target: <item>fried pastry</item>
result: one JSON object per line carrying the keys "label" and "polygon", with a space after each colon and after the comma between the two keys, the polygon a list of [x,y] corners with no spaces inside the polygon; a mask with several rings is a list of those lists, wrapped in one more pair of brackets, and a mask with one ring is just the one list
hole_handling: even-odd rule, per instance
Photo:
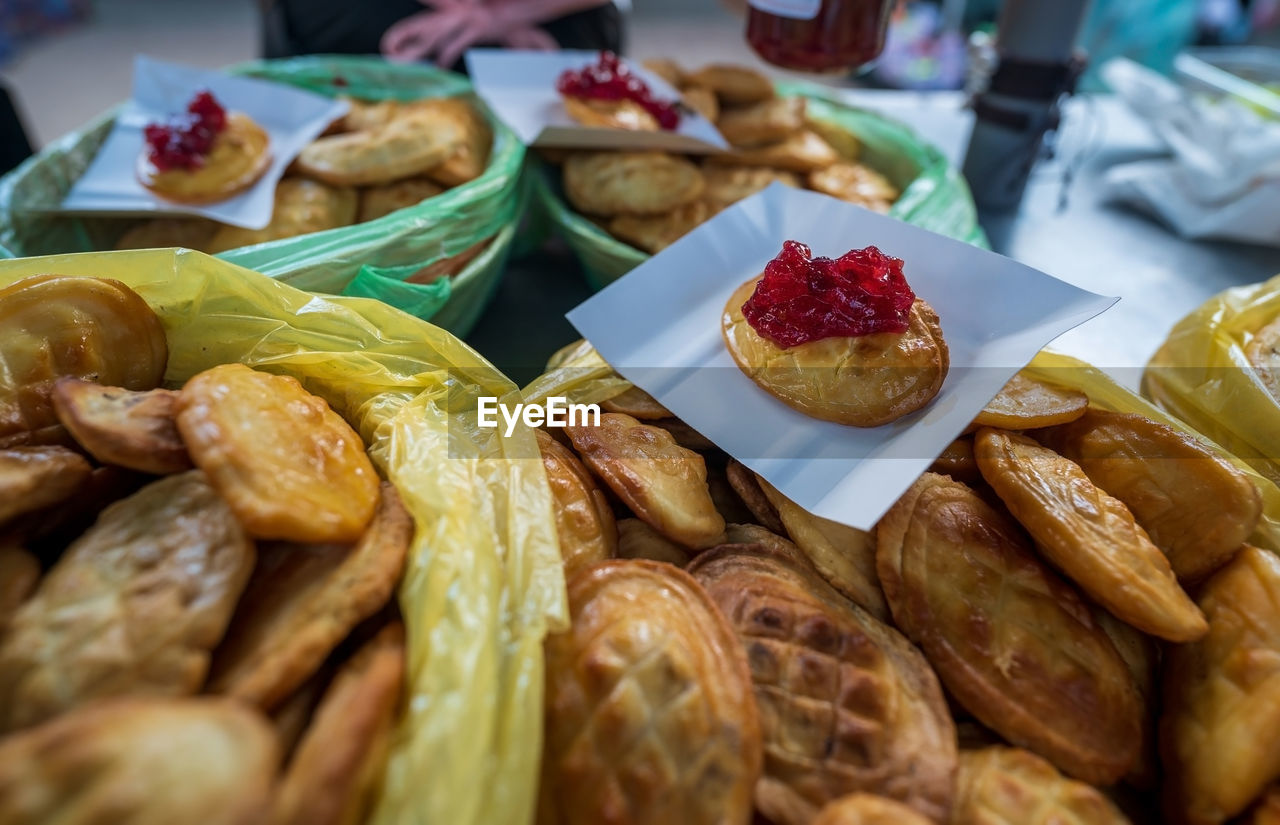
{"label": "fried pastry", "polygon": [[723,547],[727,545],[736,545],[763,546],[771,551],[788,557],[806,569],[813,567],[804,555],[790,540],[772,532],[760,525],[754,524],[728,524],[722,542],[716,547]]}
{"label": "fried pastry", "polygon": [[1262,384],[1275,399],[1280,403],[1280,318],[1276,318],[1256,332],[1245,346],[1245,355]]}
{"label": "fried pastry", "polygon": [[633,386],[625,391],[601,402],[602,411],[626,414],[634,418],[647,421],[668,418],[672,417],[672,413],[653,397],[638,387]]}
{"label": "fried pastry", "polygon": [[750,279],[732,294],[722,316],[722,334],[734,362],[758,385],[788,405],[815,418],[853,426],[870,427],[888,423],[928,404],[939,392],[949,367],[949,352],[935,311],[918,297],[911,308],[907,332],[820,339],[785,349],[756,332],[743,316],[742,306],[753,294],[758,279]]}
{"label": "fried pastry", "polygon": [[1098,789],[1062,776],[1049,762],[1025,750],[997,746],[961,753],[957,779],[956,802],[949,825],[1116,825],[1129,825],[1129,821]]}
{"label": "fried pastry", "polygon": [[565,193],[576,209],[589,214],[612,216],[623,214],[638,215],[661,215],[698,199],[704,190],[705,183],[699,168],[687,159],[661,152],[599,152],[574,154],[567,159],[563,168]]}
{"label": "fried pastry", "polygon": [[320,398],[306,391],[295,378],[256,371],[238,363],[216,366],[191,378],[181,391],[177,407],[177,425],[194,463],[204,471],[246,528],[254,537],[303,542],[349,542],[359,538],[372,517],[378,498],[379,481],[358,434]]}
{"label": "fried pastry", "polygon": [[1198,603],[1208,620],[1209,633],[1192,644],[1167,646],[1164,670],[1164,705],[1160,731],[1161,756],[1165,772],[1165,816],[1170,825],[1217,825],[1240,813],[1280,775],[1280,741],[1274,733],[1280,726],[1280,559],[1271,553],[1248,545],[1205,583],[1198,593]]}
{"label": "fried pastry", "polygon": [[386,125],[399,112],[401,104],[393,100],[369,101],[348,97],[341,98],[348,104],[348,112],[335,124],[334,133],[375,130]]}
{"label": "fried pastry", "polygon": [[1059,387],[1035,380],[1020,372],[1013,377],[976,417],[970,428],[989,427],[1016,430],[1046,427],[1070,422],[1084,415],[1088,407],[1088,395],[1074,389]]}
{"label": "fried pastry", "polygon": [[930,820],[900,802],[880,796],[862,793],[856,793],[839,798],[824,806],[809,825],[933,825]]}
{"label": "fried pastry", "polygon": [[164,475],[188,470],[193,466],[175,423],[177,392],[157,389],[140,392],[104,386],[80,378],[64,377],[55,383],[52,399],[58,419],[84,449],[100,462],[157,475]]}
{"label": "fried pastry", "polygon": [[857,163],[839,162],[823,168],[810,172],[807,178],[808,188],[886,214],[901,194],[886,177],[865,165]]}
{"label": "fried pastry", "polygon": [[86,483],[92,468],[82,455],[64,447],[47,446],[0,449],[0,527],[19,516],[51,506],[70,498]]}
{"label": "fried pastry", "polygon": [[442,193],[444,189],[429,178],[420,177],[405,179],[397,182],[364,188],[359,195],[359,206],[356,220],[361,223],[374,220],[404,208],[415,206],[427,199]]}
{"label": "fried pastry", "polygon": [[681,91],[681,100],[685,106],[697,113],[710,122],[714,123],[719,116],[720,110],[718,99],[713,91],[704,87],[696,86],[689,86]]}
{"label": "fried pastry", "polygon": [[780,535],[787,533],[777,509],[765,494],[755,473],[731,458],[726,467],[726,475],[730,484],[752,514],[755,520],[771,532]]}
{"label": "fried pastry", "polygon": [[202,218],[157,218],[144,221],[125,232],[115,244],[116,250],[129,250],[174,247],[178,247],[204,251],[220,226],[217,222]]}
{"label": "fried pastry", "polygon": [[717,128],[726,140],[734,147],[745,148],[759,147],[779,142],[805,128],[805,99],[801,97],[775,98],[723,111],[716,123]]}
{"label": "fried pastry", "polygon": [[400,700],[405,665],[404,630],[399,622],[387,626],[339,669],[319,705],[284,774],[274,799],[270,825],[354,825],[366,821],[387,757],[395,714]]}
{"label": "fried pastry", "polygon": [[154,311],[132,289],[115,280],[39,274],[0,288],[0,363],[4,364],[6,378],[0,386],[0,447],[46,442],[61,431],[50,398],[55,380],[63,376],[78,376],[133,390],[155,389],[163,379],[168,353],[164,329]]}
{"label": "fried pastry", "polygon": [[549,824],[584,825],[612,822],[640,825],[747,825],[751,817],[753,789],[762,770],[760,725],[744,654],[731,628],[701,587],[687,574],[669,565],[651,561],[613,560],[580,570],[568,583],[571,629],[546,638],[546,728],[541,796]]}
{"label": "fried pastry", "polygon": [[206,204],[225,200],[249,188],[263,176],[271,164],[270,137],[263,128],[242,112],[229,112],[226,116],[225,127],[215,138],[201,165],[194,169],[175,168],[162,171],[152,163],[145,148],[138,158],[136,173],[141,184],[160,198],[182,204]]}
{"label": "fried pastry", "polygon": [[808,128],[817,134],[835,150],[839,156],[841,161],[850,162],[858,162],[862,153],[862,144],[860,139],[852,132],[837,123],[817,118],[810,114],[806,118],[806,124]]}
{"label": "fried pastry", "polygon": [[612,557],[617,550],[618,532],[610,504],[589,473],[573,452],[559,443],[544,431],[535,430],[544,468],[552,494],[555,520],[565,574],[570,577],[578,568]]}
{"label": "fried pastry", "polygon": [[314,712],[324,692],[328,687],[333,675],[330,667],[325,665],[271,711],[270,718],[281,746],[283,761],[287,764],[311,721]]}
{"label": "fried pastry", "polygon": [[461,128],[452,121],[433,117],[430,113],[399,113],[382,127],[319,138],[302,149],[295,162],[300,173],[335,186],[375,185],[424,174],[448,160],[464,142],[466,136]]}
{"label": "fried pastry", "polygon": [[167,699],[151,698],[104,701],[0,740],[0,821],[10,825],[173,825],[180,822],[207,825],[246,825],[260,822],[267,808],[280,752],[271,727],[260,714],[235,702],[209,698]]}
{"label": "fried pastry", "polygon": [[667,58],[650,58],[640,62],[641,66],[675,88],[680,88],[686,84],[686,74],[677,61]]}
{"label": "fried pastry", "polygon": [[674,417],[652,420],[652,425],[665,430],[672,435],[678,445],[696,452],[709,452],[717,449],[716,445],[681,419]]}
{"label": "fried pastry", "polygon": [[703,553],[688,568],[732,622],[746,651],[761,715],[765,754],[764,773],[756,790],[756,807],[777,825],[807,825],[824,805],[846,794],[861,791],[900,800],[933,821],[945,821],[950,808],[956,757],[956,733],[936,678],[921,654],[896,632],[837,594],[804,561],[761,545],[727,545]]}
{"label": "fried pastry", "polygon": [[733,489],[728,480],[725,469],[722,465],[712,465],[708,464],[708,487],[715,507],[727,524],[746,524],[752,522],[753,515]]}
{"label": "fried pastry", "polygon": [[925,472],[882,519],[876,529],[876,554],[880,582],[897,626],[920,647],[954,698],[980,721],[1011,742],[1041,754],[1067,773],[1087,781],[1110,785],[1132,768],[1138,753],[1141,705],[1130,671],[1079,595],[1038,560],[1017,527],[958,481]]}
{"label": "fried pastry", "polygon": [[1183,642],[1201,638],[1208,629],[1203,615],[1179,585],[1167,559],[1151,541],[1122,502],[1095,486],[1079,466],[1027,437],[984,427],[975,436],[975,457],[984,478],[1036,542],[1041,552],[1090,596],[1117,617],[1139,629],[1166,640]]}
{"label": "fried pastry", "polygon": [[635,518],[619,519],[617,525],[618,536],[617,557],[623,559],[644,559],[668,563],[678,567],[684,567],[692,557],[690,551],[666,538],[640,519]]}
{"label": "fried pastry", "polygon": [[3,635],[4,628],[10,618],[35,589],[41,573],[41,566],[35,556],[15,544],[0,543],[0,636]]}
{"label": "fried pastry", "polygon": [[881,621],[889,621],[889,611],[880,588],[876,569],[875,542],[872,534],[813,515],[783,495],[762,478],[757,478],[759,485],[766,497],[776,509],[789,537],[828,584]]}
{"label": "fried pastry", "polygon": [[204,248],[211,254],[345,226],[355,223],[358,202],[355,190],[348,187],[334,187],[318,181],[296,177],[281,180],[276,189],[271,220],[263,229],[250,229],[229,225],[221,226]]}
{"label": "fried pastry", "polygon": [[705,199],[718,210],[725,208],[765,188],[773,182],[779,182],[799,189],[802,180],[796,173],[785,170],[766,167],[726,166],[703,162],[702,171],[706,182]]}
{"label": "fried pastry", "polygon": [[802,174],[806,174],[829,167],[840,160],[838,153],[822,138],[810,129],[804,129],[790,135],[779,142],[753,148],[736,148],[731,151],[707,156],[708,162],[738,166],[759,166],[777,168]]}
{"label": "fried pastry", "polygon": [[685,76],[685,83],[711,89],[723,103],[730,105],[740,105],[753,103],[765,100],[774,96],[773,84],[768,77],[757,71],[746,67],[730,64],[711,64]]}
{"label": "fried pastry", "polygon": [[651,254],[658,253],[707,220],[712,213],[706,201],[699,200],[679,206],[662,215],[618,215],[609,220],[607,230],[620,240]]}
{"label": "fried pastry", "polygon": [[1175,574],[1183,581],[1200,580],[1229,560],[1254,531],[1261,516],[1261,496],[1249,477],[1190,436],[1139,415],[1092,409],[1073,423],[1034,433],[1038,440],[1078,464],[1095,484],[1123,502],[1167,558]]}
{"label": "fried pastry", "polygon": [[1136,762],[1124,780],[1131,785],[1144,790],[1153,790],[1159,782],[1159,761],[1156,740],[1156,714],[1159,703],[1158,687],[1159,663],[1159,648],[1156,640],[1114,617],[1104,609],[1095,606],[1093,612],[1095,621],[1107,636],[1129,669],[1140,700],[1141,741]]}
{"label": "fried pastry", "polygon": [[564,95],[562,99],[566,112],[572,120],[584,126],[638,131],[658,131],[660,127],[657,119],[638,103],[630,100],[611,100],[587,99]]}
{"label": "fried pastry", "polygon": [[201,471],[191,471],[157,481],[103,511],[96,524],[71,545],[41,581],[34,595],[16,612],[0,645],[0,731],[36,724],[94,698],[118,696],[173,696],[194,693],[204,682],[212,649],[221,639],[254,564],[254,546]]}
{"label": "fried pastry", "polygon": [[668,432],[660,428],[642,424],[634,418],[620,413],[603,413],[598,426],[567,425],[564,430],[587,466],[610,487],[636,515],[666,537],[688,548],[699,549],[714,545],[724,529],[724,521],[716,510],[707,486],[705,460],[698,454],[679,446]]}
{"label": "fried pastry", "polygon": [[425,113],[432,118],[449,122],[461,133],[461,137],[453,151],[442,163],[427,170],[426,175],[433,180],[447,187],[458,186],[480,177],[486,171],[493,142],[493,130],[485,116],[471,102],[458,98],[431,98],[407,103],[405,108],[415,116],[420,113]]}
{"label": "fried pastry", "polygon": [[931,465],[929,471],[937,474],[949,476],[954,479],[970,485],[981,480],[974,453],[972,437],[960,437],[951,442]]}
{"label": "fried pastry", "polygon": [[226,694],[266,709],[275,707],[322,665],[327,655],[361,622],[387,604],[401,575],[413,533],[413,521],[390,484],[383,484],[377,513],[364,535],[354,545],[273,543],[260,547],[260,559],[222,644],[216,649],[207,690]]}
{"label": "fried pastry", "polygon": [[1280,825],[1280,787],[1273,786],[1262,798],[1252,811],[1247,825]]}

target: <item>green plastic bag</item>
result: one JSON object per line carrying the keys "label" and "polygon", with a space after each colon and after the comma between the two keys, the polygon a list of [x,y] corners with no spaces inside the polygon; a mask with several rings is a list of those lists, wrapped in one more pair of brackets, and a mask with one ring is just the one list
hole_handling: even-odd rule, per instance
{"label": "green plastic bag", "polygon": [[[832,98],[825,90],[806,84],[778,83],[778,94],[807,97],[808,113],[816,119],[842,127],[857,136],[862,144],[862,158],[901,189],[902,195],[888,213],[897,219],[986,248],[986,237],[977,222],[976,209],[966,183],[938,149],[920,139],[909,127],[872,112],[854,107]],[[562,197],[559,181],[547,165],[533,162],[534,209],[547,217],[579,258],[593,288],[602,288],[649,258],[648,254],[612,237],[605,230],[572,209]]]}
{"label": "green plastic bag", "polygon": [[[369,222],[231,250],[217,256],[308,291],[375,297],[462,335],[470,329],[500,279],[524,205],[523,145],[482,103],[471,97],[493,126],[494,143],[488,168],[481,177],[413,206]],[[94,157],[109,132],[114,118],[114,109],[48,147],[0,180],[0,244],[12,256],[28,256],[111,249],[128,224],[120,218],[67,216],[53,211]],[[367,99],[409,99],[470,94],[470,83],[464,77],[429,66],[392,64],[373,57],[321,56],[245,63],[230,68],[231,72],[290,84],[330,96],[341,94]],[[403,280],[423,267],[460,253],[485,239],[492,239],[484,251],[445,286],[410,284]]]}

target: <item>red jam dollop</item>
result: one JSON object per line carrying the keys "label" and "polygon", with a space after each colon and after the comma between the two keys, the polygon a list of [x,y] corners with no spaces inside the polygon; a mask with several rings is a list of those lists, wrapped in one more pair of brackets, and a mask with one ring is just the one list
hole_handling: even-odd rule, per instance
{"label": "red jam dollop", "polygon": [[597,63],[575,70],[566,70],[557,78],[556,89],[560,94],[570,97],[611,101],[630,100],[638,104],[654,117],[663,130],[673,130],[678,127],[680,116],[675,103],[655,98],[647,84],[626,65],[621,62],[616,54],[602,50]]}
{"label": "red jam dollop", "polygon": [[906,332],[909,322],[909,311],[916,297],[903,276],[903,261],[884,254],[875,246],[852,250],[837,258],[813,257],[809,246],[788,239],[779,255],[768,264],[753,294],[742,307],[744,318],[758,334],[785,348],[827,338]]}
{"label": "red jam dollop", "polygon": [[197,93],[189,103],[185,112],[174,116],[164,123],[150,123],[144,129],[144,135],[148,150],[148,159],[160,172],[175,169],[192,170],[202,167],[217,135],[223,131],[226,125],[226,111],[208,90],[204,90]]}

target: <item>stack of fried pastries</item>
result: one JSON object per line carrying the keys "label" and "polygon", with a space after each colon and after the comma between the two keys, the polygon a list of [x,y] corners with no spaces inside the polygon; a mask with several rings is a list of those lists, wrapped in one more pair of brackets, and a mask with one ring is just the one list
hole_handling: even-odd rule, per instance
{"label": "stack of fried pastries", "polygon": [[[814,517],[701,438],[638,388],[605,402],[600,426],[575,426],[541,435],[548,472],[574,481],[552,484],[558,510],[576,514],[560,533],[573,627],[547,640],[546,733],[539,823],[652,822],[800,825],[886,822],[946,825],[1213,825],[1275,821],[1280,779],[1280,558],[1248,544],[1261,518],[1261,494],[1247,475],[1194,438],[1160,422],[1095,406],[1085,394],[1019,375],[868,533]],[[741,805],[749,791],[754,814]]]}
{"label": "stack of fried pastries", "polygon": [[380,480],[359,435],[322,399],[293,379],[234,364],[211,367],[178,386],[162,387],[169,353],[164,328],[145,302],[120,282],[83,277],[37,276],[0,289],[0,316],[8,333],[0,342],[0,502],[0,725],[0,823],[39,823],[288,823],[320,825],[361,822],[378,787],[391,730],[402,698],[405,638],[392,599],[413,534],[413,522],[391,485]]}
{"label": "stack of fried pastries", "polygon": [[620,240],[652,254],[658,252],[718,212],[776,182],[814,190],[885,213],[899,196],[899,189],[880,173],[860,161],[861,145],[857,137],[842,128],[808,116],[804,97],[777,97],[770,79],[746,67],[715,64],[688,73],[671,60],[646,61],[645,65],[681,91],[684,103],[714,122],[732,148],[728,152],[695,158],[659,151],[580,152],[548,157],[563,162],[562,184],[569,203]]}

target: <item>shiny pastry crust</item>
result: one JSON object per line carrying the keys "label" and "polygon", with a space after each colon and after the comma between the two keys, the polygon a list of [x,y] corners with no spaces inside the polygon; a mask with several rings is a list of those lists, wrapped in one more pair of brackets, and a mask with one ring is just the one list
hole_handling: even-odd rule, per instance
{"label": "shiny pastry crust", "polygon": [[1248,821],[1248,825],[1280,825],[1280,787],[1273,786],[1262,798],[1252,812]]}
{"label": "shiny pastry crust", "polygon": [[672,413],[653,397],[638,387],[633,386],[623,392],[600,403],[601,409],[605,411],[625,414],[637,419],[645,421],[663,419],[672,417]]}
{"label": "shiny pastry crust", "polygon": [[727,622],[699,585],[684,572],[660,562],[613,560],[580,570],[567,584],[572,628],[546,639],[546,727],[542,795],[549,816],[544,825],[671,825],[747,825],[751,818],[753,790],[761,770],[760,728],[744,654]]}
{"label": "shiny pastry crust", "polygon": [[204,682],[212,650],[222,637],[254,564],[254,546],[201,471],[192,471],[157,481],[103,511],[95,525],[74,542],[41,581],[34,595],[15,613],[0,644],[0,732],[38,723],[92,699],[117,696],[174,696],[195,693]]}
{"label": "shiny pastry crust", "polygon": [[42,571],[39,561],[29,552],[14,544],[0,543],[0,635],[13,614],[34,591]]}
{"label": "shiny pastry crust", "polygon": [[904,804],[884,797],[861,793],[855,793],[837,799],[824,806],[810,825],[932,825],[931,821]]}
{"label": "shiny pastry crust", "polygon": [[1256,528],[1263,510],[1260,493],[1249,477],[1195,439],[1168,426],[1139,415],[1092,409],[1075,422],[1035,433],[1036,439],[1078,464],[1098,486],[1125,503],[1137,521],[1168,558],[1174,573],[1183,581],[1200,580],[1231,559]]}
{"label": "shiny pastry crust", "polygon": [[266,131],[245,114],[230,111],[227,116],[224,130],[216,137],[202,166],[193,170],[179,169],[160,171],[149,160],[147,147],[143,147],[137,162],[137,177],[144,187],[163,199],[184,204],[206,204],[225,200],[249,188],[261,178],[271,165],[270,138]]}
{"label": "shiny pastry crust", "polygon": [[617,521],[618,541],[616,557],[623,559],[643,559],[668,563],[678,567],[684,567],[692,557],[690,551],[664,537],[646,523],[636,518],[628,518]]}
{"label": "shiny pastry crust", "polygon": [[783,495],[762,478],[757,478],[761,490],[776,509],[789,537],[828,584],[881,621],[890,621],[889,610],[880,588],[876,566],[875,543],[873,534],[813,515]]}
{"label": "shiny pastry crust", "polygon": [[584,566],[612,557],[617,550],[618,533],[610,504],[578,457],[543,430],[535,430],[544,468],[552,494],[555,521],[566,578]]}
{"label": "shiny pastry crust", "polygon": [[685,76],[686,85],[700,86],[713,90],[722,102],[729,105],[742,105],[766,100],[774,96],[773,84],[768,77],[757,71],[746,67],[729,64],[711,64]]}
{"label": "shiny pastry crust", "polygon": [[981,475],[975,459],[972,438],[962,437],[953,440],[934,461],[928,471],[941,475],[945,475],[967,484],[973,484],[981,481]]}
{"label": "shiny pastry crust", "polygon": [[683,158],[661,152],[602,152],[573,154],[566,160],[563,169],[565,193],[575,208],[585,213],[608,216],[624,214],[639,215],[661,215],[700,198],[705,185],[702,175],[697,166]]}
{"label": "shiny pastry crust", "polygon": [[1129,670],[1140,700],[1141,739],[1135,764],[1124,778],[1125,783],[1148,792],[1159,785],[1159,761],[1156,738],[1157,713],[1160,700],[1158,692],[1160,650],[1157,640],[1121,621],[1102,608],[1094,606],[1093,615],[1096,623],[1110,640]]}
{"label": "shiny pastry crust", "polygon": [[348,104],[348,112],[336,122],[333,133],[373,130],[382,127],[391,121],[400,109],[400,102],[392,100],[367,101],[345,96],[341,98]]}
{"label": "shiny pastry crust", "polygon": [[211,254],[349,225],[355,222],[358,200],[355,190],[344,187],[333,187],[321,182],[302,178],[287,178],[280,181],[275,191],[272,218],[266,227],[257,230],[227,225],[221,226],[207,243],[204,249]]}
{"label": "shiny pastry crust", "polygon": [[698,200],[680,206],[665,214],[648,216],[620,215],[613,217],[608,223],[607,230],[618,239],[651,254],[658,253],[691,231],[711,216],[711,209],[706,201]]}
{"label": "shiny pastry crust", "polygon": [[226,694],[268,710],[275,707],[320,668],[326,657],[356,626],[388,603],[402,574],[414,524],[391,484],[383,483],[376,517],[356,544],[305,545],[288,543],[263,544],[260,559],[221,645],[216,650],[207,688],[210,692]]}
{"label": "shiny pastry crust", "polygon": [[219,228],[219,224],[211,220],[200,218],[157,218],[144,221],[125,232],[115,244],[115,249],[122,250],[178,247],[204,251],[209,241]]}
{"label": "shiny pastry crust", "polygon": [[177,425],[194,463],[204,471],[254,537],[305,542],[344,542],[358,540],[373,516],[378,499],[379,480],[359,436],[324,400],[306,391],[296,379],[253,370],[239,363],[216,366],[192,377],[181,391],[177,407]]}
{"label": "shiny pastry crust", "polygon": [[732,359],[759,386],[788,405],[815,418],[853,426],[871,427],[889,423],[928,404],[939,393],[949,367],[949,354],[936,313],[918,297],[910,309],[909,329],[903,333],[881,333],[863,336],[828,338],[785,349],[758,334],[743,317],[742,307],[755,290],[758,278],[743,283],[731,296],[722,315],[722,333]]}
{"label": "shiny pastry crust", "polygon": [[765,494],[756,474],[731,457],[726,467],[726,476],[731,486],[742,500],[757,522],[771,532],[778,535],[783,535],[787,532],[776,507]]}
{"label": "shiny pastry crust", "polygon": [[805,99],[801,97],[771,98],[760,102],[723,111],[716,123],[717,128],[725,139],[735,147],[746,148],[763,146],[781,141],[805,128]]}
{"label": "shiny pastry crust", "polygon": [[295,162],[300,173],[335,186],[377,185],[426,173],[451,157],[463,143],[466,134],[452,121],[435,117],[428,113],[403,113],[394,117],[383,127],[319,138],[302,149]]}
{"label": "shiny pastry crust", "polygon": [[230,701],[206,698],[172,699],[115,699],[71,712],[40,726],[0,739],[0,820],[8,825],[172,825],[183,822],[204,825],[246,825],[263,821],[279,759],[279,747],[270,725],[255,711]]}
{"label": "shiny pastry crust", "polygon": [[807,825],[824,805],[848,793],[862,791],[898,799],[934,821],[945,822],[950,808],[956,757],[956,732],[935,676],[919,652],[897,633],[836,593],[803,560],[760,545],[726,545],[701,554],[688,568],[732,622],[746,651],[761,715],[765,748],[765,770],[756,791],[757,808],[771,821],[783,825]]}
{"label": "shiny pastry crust", "polygon": [[809,128],[795,133],[776,143],[750,148],[736,148],[731,151],[708,156],[708,162],[737,166],[760,166],[777,168],[805,174],[829,167],[840,160],[839,154],[821,137]]}
{"label": "shiny pastry crust", "polygon": [[165,475],[189,470],[193,466],[175,423],[177,392],[163,389],[136,392],[102,385],[75,377],[63,377],[56,382],[52,398],[59,421],[83,448],[100,462],[156,475]]}
{"label": "shiny pastry crust", "polygon": [[810,173],[807,178],[808,188],[883,213],[887,212],[900,195],[899,191],[884,175],[860,163],[839,162]]}
{"label": "shiny pastry crust", "polygon": [[646,110],[636,102],[629,100],[608,100],[584,99],[565,95],[562,99],[566,112],[571,119],[585,126],[636,131],[659,131],[659,122]]}
{"label": "shiny pastry crust", "polygon": [[1040,753],[1066,772],[1086,781],[1109,784],[1124,776],[1136,759],[1140,726],[1140,699],[1127,667],[1078,594],[1040,563],[1017,528],[961,483],[926,472],[876,526],[876,551],[880,582],[898,627],[919,645],[945,685],[963,707],[1009,741]]}
{"label": "shiny pastry crust", "polygon": [[1204,617],[1180,586],[1168,562],[1122,502],[1095,486],[1079,466],[1027,437],[985,427],[975,435],[975,456],[984,478],[1036,542],[1044,555],[1104,608],[1139,629],[1169,641],[1186,642],[1202,637],[1207,630]]}
{"label": "shiny pastry crust", "polygon": [[1262,384],[1280,404],[1280,318],[1276,318],[1256,332],[1245,346],[1245,354]]}
{"label": "shiny pastry crust", "polygon": [[440,185],[426,178],[419,177],[406,179],[388,184],[364,188],[359,194],[359,204],[356,221],[361,223],[379,218],[404,208],[414,206],[445,191]]}
{"label": "shiny pastry crust", "polygon": [[89,479],[91,468],[88,461],[80,454],[63,446],[46,446],[0,449],[0,528],[17,517],[62,502],[74,495]]}
{"label": "shiny pastry crust", "polygon": [[652,420],[652,425],[665,430],[674,438],[677,444],[687,449],[697,452],[709,452],[717,449],[716,445],[699,432],[682,420],[676,417]]}
{"label": "shiny pastry crust", "polygon": [[1203,585],[1197,599],[1209,622],[1209,633],[1194,644],[1167,646],[1164,673],[1164,707],[1160,731],[1161,756],[1165,771],[1165,818],[1170,825],[1217,825],[1242,812],[1280,773],[1280,687],[1280,559],[1270,552],[1247,546]]}
{"label": "shiny pastry crust", "polygon": [[1050,763],[1025,750],[997,746],[961,753],[957,783],[956,802],[950,825],[1101,825],[1130,825],[1129,820],[1098,790],[1086,784],[1063,777]]}
{"label": "shiny pastry crust", "polygon": [[698,549],[714,545],[724,529],[724,521],[716,510],[707,486],[705,460],[698,454],[679,446],[668,432],[660,428],[642,424],[632,417],[617,413],[603,413],[598,426],[567,426],[564,430],[587,466],[611,488],[636,515],[666,537],[686,547]]}
{"label": "shiny pastry crust", "polygon": [[165,331],[154,311],[132,289],[115,280],[39,274],[0,288],[0,362],[5,365],[6,379],[0,387],[0,447],[46,442],[61,430],[51,400],[54,381],[63,376],[78,376],[133,390],[155,389],[163,379],[168,353]]}
{"label": "shiny pastry crust", "polygon": [[975,430],[983,426],[1013,430],[1047,427],[1067,423],[1083,416],[1088,408],[1089,397],[1079,390],[1054,386],[1028,377],[1019,371],[974,419],[970,429]]}
{"label": "shiny pastry crust", "polygon": [[725,166],[704,161],[702,170],[706,183],[705,199],[719,209],[727,207],[765,188],[773,182],[779,182],[789,186],[800,188],[802,182],[800,176],[791,171],[766,167]]}
{"label": "shiny pastry crust", "polygon": [[405,112],[413,117],[423,112],[429,119],[450,122],[462,135],[453,151],[442,163],[427,170],[426,176],[447,187],[458,186],[480,177],[487,168],[493,144],[493,129],[483,113],[468,101],[458,98],[430,98],[404,104]]}
{"label": "shiny pastry crust", "polygon": [[676,88],[680,88],[686,84],[686,74],[677,61],[667,58],[650,58],[640,62],[641,66],[646,70],[656,75],[670,85]]}
{"label": "shiny pastry crust", "polygon": [[718,99],[713,91],[704,87],[690,86],[682,90],[681,97],[683,104],[713,124],[719,116],[720,110]]}

